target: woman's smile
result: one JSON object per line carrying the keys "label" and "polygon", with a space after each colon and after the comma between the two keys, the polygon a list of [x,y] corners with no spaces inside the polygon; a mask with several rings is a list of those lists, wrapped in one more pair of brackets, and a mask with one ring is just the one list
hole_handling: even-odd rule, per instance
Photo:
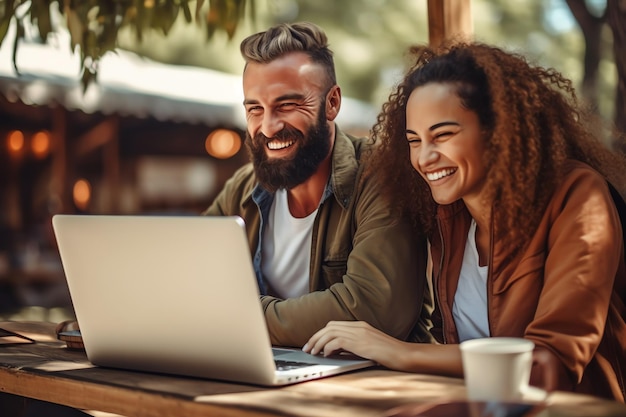
{"label": "woman's smile", "polygon": [[435,171],[427,172],[425,174],[428,181],[433,182],[446,178],[456,173],[457,169],[455,168],[447,168],[439,170]]}

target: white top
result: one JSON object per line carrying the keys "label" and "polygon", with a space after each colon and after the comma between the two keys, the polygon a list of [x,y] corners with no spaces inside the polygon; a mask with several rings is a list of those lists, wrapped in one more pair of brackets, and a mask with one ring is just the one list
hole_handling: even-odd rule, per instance
{"label": "white top", "polygon": [[289,211],[286,189],[279,189],[276,193],[270,211],[269,220],[264,230],[262,246],[263,252],[262,272],[273,292],[281,298],[288,298],[301,296],[309,292],[309,279],[312,231],[317,209],[305,218],[294,218]]}
{"label": "white top", "polygon": [[468,233],[460,276],[454,299],[453,310],[453,315],[460,341],[490,336],[487,306],[487,284],[488,266],[479,266],[479,257],[476,245],[476,224],[473,219]]}

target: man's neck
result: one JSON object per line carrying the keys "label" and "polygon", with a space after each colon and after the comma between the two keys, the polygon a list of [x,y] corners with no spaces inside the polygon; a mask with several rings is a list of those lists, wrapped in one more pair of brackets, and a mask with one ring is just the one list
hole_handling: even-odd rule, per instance
{"label": "man's neck", "polygon": [[321,163],[317,171],[305,182],[287,191],[288,204],[291,215],[297,218],[303,218],[307,216],[317,209],[323,195],[330,174],[332,161],[331,158],[332,153]]}

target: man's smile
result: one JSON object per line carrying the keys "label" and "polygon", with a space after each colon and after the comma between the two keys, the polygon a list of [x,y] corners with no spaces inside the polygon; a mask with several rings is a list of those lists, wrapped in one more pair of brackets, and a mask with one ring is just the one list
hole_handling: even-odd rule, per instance
{"label": "man's smile", "polygon": [[267,143],[267,147],[271,150],[278,150],[287,148],[291,146],[296,142],[292,140],[290,140],[284,141],[275,139]]}

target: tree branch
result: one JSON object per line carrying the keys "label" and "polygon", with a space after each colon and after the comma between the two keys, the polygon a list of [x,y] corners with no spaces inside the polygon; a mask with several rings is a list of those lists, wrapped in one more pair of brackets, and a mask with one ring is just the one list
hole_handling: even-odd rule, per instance
{"label": "tree branch", "polygon": [[[71,49],[80,48],[81,58],[81,80],[84,90],[97,79],[97,69],[99,60],[107,53],[116,49],[118,33],[125,26],[135,31],[137,38],[141,40],[142,34],[149,30],[159,30],[166,37],[178,16],[182,12],[186,23],[196,22],[206,24],[209,39],[218,31],[224,31],[231,40],[239,24],[245,17],[246,5],[254,13],[254,0],[211,0],[207,12],[201,10],[204,0],[162,0],[158,1],[114,0],[11,0],[4,3],[5,13],[0,20],[0,44],[4,39],[11,20],[36,23],[40,38],[44,41],[49,33],[56,30],[50,26],[50,7],[57,7],[66,20],[70,35]],[[31,2],[24,16],[16,16],[16,9]],[[16,33],[15,45],[19,47],[19,41],[24,38],[24,31]],[[196,1],[195,13],[191,12],[189,4]],[[12,62],[16,66],[15,53]]]}
{"label": "tree branch", "polygon": [[582,95],[593,108],[597,110],[598,104],[597,92],[598,90],[598,76],[599,66],[601,59],[601,31],[605,21],[606,12],[600,18],[593,15],[589,10],[584,0],[565,0],[580,27],[582,31],[585,41],[584,66],[584,71],[582,83]]}

